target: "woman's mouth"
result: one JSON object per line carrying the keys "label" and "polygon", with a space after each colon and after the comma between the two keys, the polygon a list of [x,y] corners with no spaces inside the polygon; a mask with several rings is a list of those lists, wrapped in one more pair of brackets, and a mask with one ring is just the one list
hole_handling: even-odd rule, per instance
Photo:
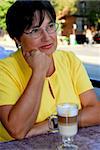
{"label": "woman's mouth", "polygon": [[52,44],[46,44],[48,45],[44,45],[39,48],[41,49],[50,49],[52,46]]}

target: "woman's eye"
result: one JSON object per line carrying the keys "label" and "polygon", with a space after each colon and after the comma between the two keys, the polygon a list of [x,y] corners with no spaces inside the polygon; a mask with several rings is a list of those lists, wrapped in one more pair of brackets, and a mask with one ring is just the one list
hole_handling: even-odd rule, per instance
{"label": "woman's eye", "polygon": [[52,23],[50,24],[49,25],[50,28],[54,27],[54,24]]}
{"label": "woman's eye", "polygon": [[39,31],[39,28],[35,28],[31,31],[35,33]]}

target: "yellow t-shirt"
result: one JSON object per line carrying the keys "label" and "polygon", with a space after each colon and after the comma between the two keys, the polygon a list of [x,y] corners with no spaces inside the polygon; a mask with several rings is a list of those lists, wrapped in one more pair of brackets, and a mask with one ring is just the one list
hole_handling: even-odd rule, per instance
{"label": "yellow t-shirt", "polygon": [[[79,97],[80,94],[88,90],[93,88],[91,83],[85,70],[80,60],[71,52],[60,51],[56,51],[53,55],[54,62],[55,66],[55,72],[49,77],[45,78],[44,86],[43,87],[43,91],[42,95],[40,108],[36,122],[40,122],[46,119],[52,114],[56,113],[56,106],[58,103],[69,102],[78,104],[79,108],[80,109],[81,109],[81,105]],[[13,54],[9,57],[1,60],[0,63],[0,105],[10,105],[8,104],[14,105],[17,101],[23,92],[30,78],[32,72],[31,69],[26,62],[22,54],[21,50],[19,50]],[[0,124],[0,141],[9,141],[14,139],[10,136],[1,123]],[[51,86],[52,92],[54,94],[51,94],[50,89]]]}

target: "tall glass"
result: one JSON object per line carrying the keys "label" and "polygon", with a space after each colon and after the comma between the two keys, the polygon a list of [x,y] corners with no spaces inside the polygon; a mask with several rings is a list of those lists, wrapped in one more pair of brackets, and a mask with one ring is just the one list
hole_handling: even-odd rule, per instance
{"label": "tall glass", "polygon": [[76,104],[68,103],[63,103],[65,104],[61,104],[57,105],[58,122],[58,125],[59,131],[62,137],[62,141],[63,143],[59,146],[56,148],[59,150],[78,150],[78,146],[75,144],[74,143],[74,139],[73,137],[77,134],[78,128],[77,118],[78,114],[78,106]]}

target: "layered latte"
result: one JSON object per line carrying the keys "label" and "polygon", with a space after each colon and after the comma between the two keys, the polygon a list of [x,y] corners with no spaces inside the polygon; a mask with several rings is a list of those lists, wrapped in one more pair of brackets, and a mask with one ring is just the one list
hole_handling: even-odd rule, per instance
{"label": "layered latte", "polygon": [[73,104],[61,104],[63,105],[59,105],[57,106],[58,118],[58,125],[60,133],[62,136],[66,136],[70,137],[76,135],[77,131],[77,120],[78,110],[77,105]]}

